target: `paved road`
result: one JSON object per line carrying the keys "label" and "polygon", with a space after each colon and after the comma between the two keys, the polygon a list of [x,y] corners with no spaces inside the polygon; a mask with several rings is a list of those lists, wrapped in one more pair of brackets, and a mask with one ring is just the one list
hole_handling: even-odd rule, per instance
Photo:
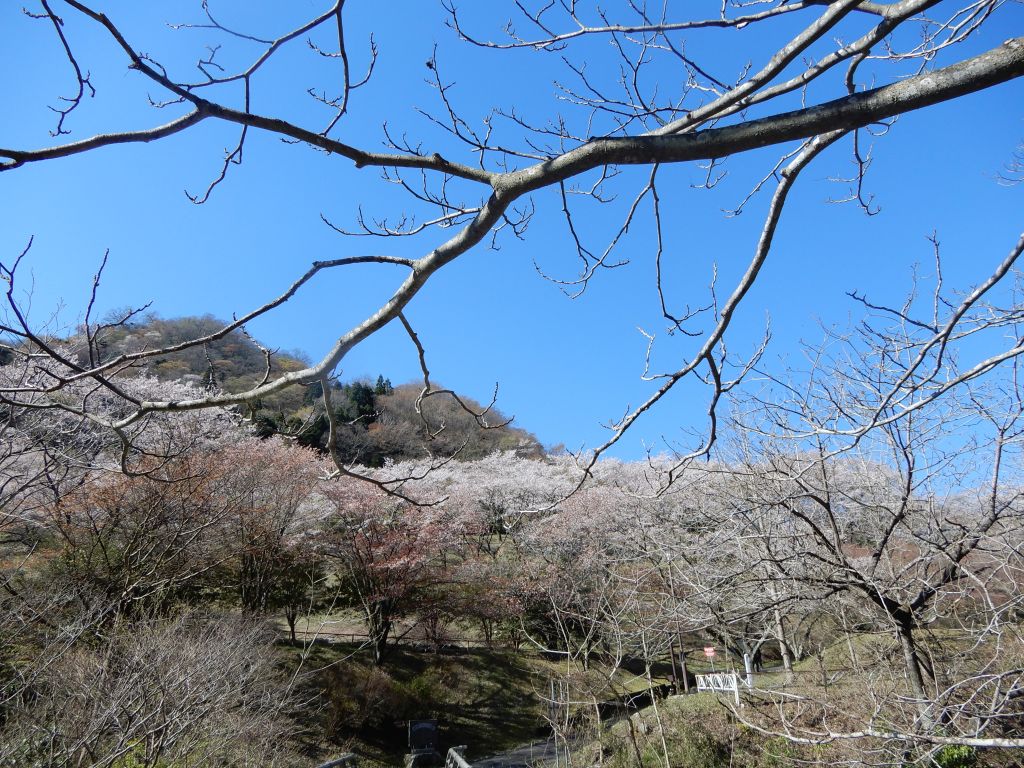
{"label": "paved road", "polygon": [[556,759],[555,745],[554,740],[549,738],[548,740],[535,742],[485,759],[476,761],[471,764],[473,768],[524,768],[528,766],[551,763]]}

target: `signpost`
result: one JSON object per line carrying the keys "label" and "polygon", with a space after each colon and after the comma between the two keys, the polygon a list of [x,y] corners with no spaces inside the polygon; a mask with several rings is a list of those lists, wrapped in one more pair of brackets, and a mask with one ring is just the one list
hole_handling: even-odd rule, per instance
{"label": "signpost", "polygon": [[704,653],[707,659],[710,661],[713,673],[715,670],[714,659],[716,652],[715,647],[711,646],[708,646],[703,648]]}

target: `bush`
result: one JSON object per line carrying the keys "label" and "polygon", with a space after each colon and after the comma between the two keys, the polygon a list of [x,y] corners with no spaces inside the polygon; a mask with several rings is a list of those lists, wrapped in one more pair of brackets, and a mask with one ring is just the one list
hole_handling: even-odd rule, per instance
{"label": "bush", "polygon": [[977,756],[974,748],[966,745],[949,745],[940,749],[933,758],[936,765],[940,768],[971,768],[977,764]]}
{"label": "bush", "polygon": [[368,729],[382,731],[408,720],[441,717],[452,707],[456,681],[453,672],[445,667],[431,667],[405,681],[398,680],[383,669],[375,667],[363,667],[352,664],[330,669],[326,693],[329,710],[328,725],[329,733],[337,739]]}
{"label": "bush", "polygon": [[328,730],[334,736],[345,735],[368,728],[381,728],[403,718],[408,697],[403,687],[384,670],[374,667],[341,666],[330,670],[325,693],[329,708]]}

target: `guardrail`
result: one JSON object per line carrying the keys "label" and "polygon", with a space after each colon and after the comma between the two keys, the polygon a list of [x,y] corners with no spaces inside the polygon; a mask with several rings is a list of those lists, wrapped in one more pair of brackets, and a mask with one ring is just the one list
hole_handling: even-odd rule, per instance
{"label": "guardrail", "polygon": [[461,752],[466,749],[465,745],[455,747],[451,747],[448,751],[445,761],[445,768],[471,768],[470,764],[466,761]]}
{"label": "guardrail", "polygon": [[353,753],[345,753],[337,758],[322,764],[317,768],[356,768],[357,764],[357,756]]}

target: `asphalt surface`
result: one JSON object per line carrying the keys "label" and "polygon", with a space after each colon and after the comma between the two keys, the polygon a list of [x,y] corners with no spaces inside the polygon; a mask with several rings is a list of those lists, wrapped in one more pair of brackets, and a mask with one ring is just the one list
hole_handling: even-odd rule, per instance
{"label": "asphalt surface", "polygon": [[553,763],[556,758],[555,742],[552,738],[545,741],[539,741],[471,763],[472,768],[526,768],[533,765]]}

